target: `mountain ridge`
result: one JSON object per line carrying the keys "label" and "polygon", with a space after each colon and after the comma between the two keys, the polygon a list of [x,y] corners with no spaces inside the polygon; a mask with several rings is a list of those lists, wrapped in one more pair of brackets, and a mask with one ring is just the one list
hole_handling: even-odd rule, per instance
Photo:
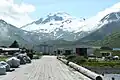
{"label": "mountain ridge", "polygon": [[[83,40],[89,40],[87,41],[94,40],[103,40],[105,36],[107,36],[111,34],[113,33],[111,32],[115,32],[119,30],[120,30],[120,12],[115,12],[111,13],[107,15],[102,19],[101,20],[100,24],[102,22],[104,24],[101,24],[103,26],[101,28],[97,30],[92,33],[91,33],[85,37],[79,40],[85,41]],[[119,17],[118,15],[119,13]],[[116,14],[117,14],[117,15],[116,16]],[[109,16],[109,17],[108,18],[108,16]]]}
{"label": "mountain ridge", "polygon": [[39,33],[44,35],[41,36],[45,35],[46,36],[43,37],[49,36],[49,35],[47,35],[45,34],[50,34],[50,36],[50,39],[57,40],[57,39],[61,39],[73,41],[83,37],[90,33],[93,30],[87,31],[86,30],[86,29],[84,25],[85,18],[84,20],[84,18],[82,19],[78,19],[69,15],[70,14],[63,12],[65,13],[59,12],[55,12],[57,13],[51,13],[46,16],[46,18],[39,18],[39,19],[28,24],[21,27],[21,29],[29,31]]}
{"label": "mountain ridge", "polygon": [[13,25],[8,23],[5,21],[1,19],[0,20],[0,37],[1,37],[0,41],[0,45],[9,45],[15,40],[17,40],[20,44],[21,45],[25,46],[25,43],[27,45],[31,44],[35,44],[39,42],[37,36],[35,36],[35,33],[32,33],[21,29],[16,27],[17,26],[13,26]]}

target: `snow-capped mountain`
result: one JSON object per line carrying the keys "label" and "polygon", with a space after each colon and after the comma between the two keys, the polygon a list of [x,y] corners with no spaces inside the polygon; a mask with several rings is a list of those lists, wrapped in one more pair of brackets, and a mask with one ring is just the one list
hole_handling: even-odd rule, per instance
{"label": "snow-capped mountain", "polygon": [[114,32],[119,31],[120,31],[120,9],[119,5],[120,7],[120,2],[116,4],[111,7],[108,8],[103,11],[99,12],[98,13],[98,14],[92,17],[87,20],[88,23],[92,23],[86,26],[91,26],[95,28],[96,28],[93,32],[86,36],[81,39],[78,40],[78,42],[81,41],[89,41],[94,40],[94,41],[98,40],[102,40],[103,39],[107,36]]}
{"label": "snow-capped mountain", "polygon": [[70,41],[75,40],[76,40],[83,37],[91,32],[91,30],[87,30],[87,28],[85,28],[84,23],[85,19],[84,18],[82,19],[78,19],[69,15],[68,13],[62,12],[54,12],[56,13],[51,13],[46,16],[45,18],[41,18],[38,20],[33,22],[21,27],[21,29],[28,31],[34,32],[42,34],[42,35],[44,38],[47,37],[50,39],[56,40],[57,39],[72,40]]}
{"label": "snow-capped mountain", "polygon": [[33,33],[26,31],[25,31],[10,24],[1,19],[0,20],[0,45],[7,45],[7,46],[13,42],[15,40],[17,40],[20,44],[24,44],[23,47],[26,43],[26,45],[31,43],[32,44],[39,41],[39,37],[34,33]]}
{"label": "snow-capped mountain", "polygon": [[[69,15],[68,13],[62,12],[51,13],[46,16],[45,18],[41,18],[38,20],[21,27],[21,29],[28,31],[33,32],[40,34],[39,37],[40,40],[51,40],[62,39],[66,40],[71,41],[77,40],[85,37],[95,32],[108,24],[110,24],[115,21],[119,21],[120,17],[120,13],[119,11],[115,11],[107,13],[103,15],[100,15],[103,14],[104,12],[104,11],[99,14],[89,19],[84,20],[86,19],[82,18],[84,19],[78,19]],[[101,38],[100,36],[98,39]],[[110,32],[112,32],[111,30]]]}
{"label": "snow-capped mountain", "polygon": [[101,40],[105,38],[107,36],[113,33],[113,32],[120,31],[120,11],[116,11],[118,12],[112,12],[103,17],[99,22],[98,27],[101,27],[95,31],[91,33],[85,37],[79,40],[82,41],[86,41],[97,40]]}
{"label": "snow-capped mountain", "polygon": [[[72,17],[68,14],[64,12],[61,12],[51,13],[44,18],[41,18],[38,20],[28,24],[22,27],[20,27],[24,30],[25,30],[37,33],[39,34],[39,40],[51,40],[62,39],[70,41],[77,40],[83,38],[81,39],[86,40],[88,39],[95,40],[93,39],[98,40],[103,39],[105,35],[109,35],[110,34],[115,30],[119,28],[120,24],[120,14],[119,10],[115,11],[112,11],[103,15],[101,15],[107,11],[102,11],[101,14],[97,14],[97,15],[89,19],[85,20],[84,18],[82,19],[78,19],[74,17]],[[93,38],[92,36],[93,34]]]}
{"label": "snow-capped mountain", "polygon": [[113,12],[109,14],[108,14],[102,19],[101,20],[102,23],[109,23],[114,21],[118,21],[120,18],[120,12]]}
{"label": "snow-capped mountain", "polygon": [[[100,12],[96,15],[88,19],[72,17],[71,15],[65,12],[60,12],[50,13],[46,16],[37,20],[27,24],[21,27],[21,29],[28,31],[32,32],[30,33],[35,33],[35,34],[39,39],[40,40],[42,41],[53,40],[61,39],[70,41],[77,40],[81,38],[83,38],[89,36],[90,34],[97,35],[93,33],[97,31],[102,32],[99,35],[102,35],[102,37],[106,35],[106,33],[110,33],[114,30],[113,28],[114,25],[119,26],[119,20],[120,12],[120,8],[118,7],[120,4],[120,3],[118,3],[111,7],[106,9],[105,10]],[[104,32],[101,31],[101,27],[102,28]],[[98,37],[98,39],[101,39],[101,37]],[[101,34],[105,33],[104,35]],[[110,27],[107,26],[109,25]],[[110,28],[108,29],[105,28]],[[109,30],[111,31],[108,31]]]}

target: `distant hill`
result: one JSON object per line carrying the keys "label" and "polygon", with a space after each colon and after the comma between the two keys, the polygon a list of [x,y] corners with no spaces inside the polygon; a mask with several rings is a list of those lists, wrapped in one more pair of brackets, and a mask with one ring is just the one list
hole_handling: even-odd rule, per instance
{"label": "distant hill", "polygon": [[120,47],[120,32],[114,32],[110,35],[105,37],[104,40],[100,40],[93,43],[91,44],[96,45],[106,46],[115,47]]}

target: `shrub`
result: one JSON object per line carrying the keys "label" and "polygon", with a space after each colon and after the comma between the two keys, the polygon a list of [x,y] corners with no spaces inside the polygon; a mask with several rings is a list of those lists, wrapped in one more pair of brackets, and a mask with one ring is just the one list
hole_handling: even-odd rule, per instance
{"label": "shrub", "polygon": [[33,54],[32,53],[28,53],[27,56],[31,58],[29,59],[33,59]]}
{"label": "shrub", "polygon": [[77,64],[82,64],[88,61],[82,56],[77,56],[73,59],[73,63],[74,62]]}
{"label": "shrub", "polygon": [[85,56],[83,56],[71,55],[69,55],[68,57],[67,55],[67,60],[73,62],[77,64],[82,64],[86,62],[87,62],[87,59],[83,57]]}
{"label": "shrub", "polygon": [[95,59],[89,59],[88,62],[99,62]]}
{"label": "shrub", "polygon": [[70,60],[71,60],[75,58],[77,56],[73,55],[68,55],[70,56],[66,56],[68,57],[65,59]]}
{"label": "shrub", "polygon": [[33,55],[33,59],[39,59],[41,57],[37,55]]}
{"label": "shrub", "polygon": [[6,61],[7,57],[5,56],[0,56],[0,61]]}
{"label": "shrub", "polygon": [[35,55],[40,56],[38,57],[42,56],[42,53],[37,53],[36,51]]}

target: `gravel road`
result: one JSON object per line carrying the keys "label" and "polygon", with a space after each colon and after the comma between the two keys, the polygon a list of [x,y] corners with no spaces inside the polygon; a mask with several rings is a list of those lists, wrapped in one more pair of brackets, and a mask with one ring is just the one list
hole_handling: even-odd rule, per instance
{"label": "gravel road", "polygon": [[31,64],[23,65],[21,65],[19,69],[18,67],[15,71],[11,72],[7,72],[7,75],[0,75],[0,80],[92,80],[90,79],[78,72],[62,63],[62,62],[56,59],[56,56],[43,56],[42,58],[37,60],[33,60]]}

